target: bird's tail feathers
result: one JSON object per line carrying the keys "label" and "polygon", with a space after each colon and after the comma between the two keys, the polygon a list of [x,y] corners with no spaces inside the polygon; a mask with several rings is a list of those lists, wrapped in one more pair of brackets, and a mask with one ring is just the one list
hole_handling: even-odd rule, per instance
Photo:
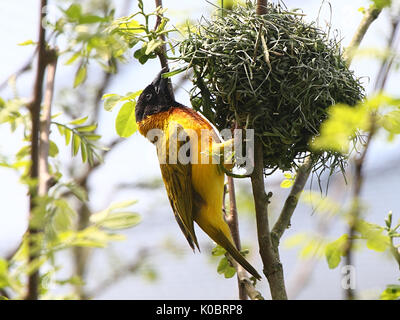
{"label": "bird's tail feathers", "polygon": [[254,267],[248,262],[235,246],[230,239],[227,238],[224,233],[220,230],[216,230],[216,233],[214,241],[215,241],[225,249],[234,259],[234,260],[238,263],[247,271],[258,280],[261,280],[261,277]]}

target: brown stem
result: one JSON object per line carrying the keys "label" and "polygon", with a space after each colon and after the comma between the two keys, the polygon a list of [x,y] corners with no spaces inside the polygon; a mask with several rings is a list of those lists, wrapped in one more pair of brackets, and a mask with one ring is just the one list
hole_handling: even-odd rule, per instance
{"label": "brown stem", "polygon": [[272,299],[277,300],[286,300],[287,296],[285,287],[283,271],[282,265],[280,261],[279,254],[277,248],[274,248],[269,227],[268,210],[269,199],[272,195],[271,192],[268,196],[265,192],[263,158],[263,145],[261,139],[257,137],[255,142],[254,163],[254,170],[251,177],[252,188],[255,207],[257,227],[257,231],[259,246],[259,250],[263,263],[263,271],[269,282]]}
{"label": "brown stem", "polygon": [[[353,265],[353,257],[352,253],[353,249],[353,239],[355,235],[357,227],[357,224],[360,218],[360,204],[361,192],[364,181],[364,177],[363,170],[366,157],[371,145],[371,142],[376,132],[377,116],[375,112],[372,112],[370,116],[370,127],[368,133],[368,137],[360,156],[355,159],[354,164],[355,168],[354,177],[354,185],[352,203],[352,207],[350,213],[349,229],[345,252],[345,263],[350,266]],[[392,64],[386,59],[382,62],[375,85],[375,92],[381,92],[385,88],[386,80],[388,77]],[[399,21],[392,24],[392,30],[391,35],[388,40],[388,49],[392,50],[396,40],[396,35],[399,28]],[[350,288],[345,291],[347,300],[352,300],[355,298],[355,294],[354,290]]]}
{"label": "brown stem", "polygon": [[310,174],[312,167],[312,162],[310,158],[308,158],[303,165],[299,167],[296,178],[293,185],[289,195],[286,200],[283,208],[276,223],[275,224],[272,230],[272,236],[276,249],[279,245],[279,242],[282,236],[285,231],[290,225],[290,221],[295,209],[296,209],[300,196],[304,188]]}
{"label": "brown stem", "polygon": [[[31,181],[37,181],[39,170],[39,145],[40,123],[40,114],[42,98],[42,93],[46,63],[46,55],[45,30],[42,25],[43,18],[46,16],[45,9],[48,0],[41,0],[40,5],[39,36],[38,47],[37,70],[34,87],[33,96],[33,100],[29,106],[31,117],[31,152],[30,156],[31,160],[30,177]],[[26,297],[27,300],[34,300],[38,299],[39,275],[39,269],[31,273],[28,277],[28,291]],[[28,231],[29,237],[29,257],[28,259],[29,263],[33,262],[37,257],[37,249],[35,248],[34,237],[38,230],[29,223]],[[29,198],[30,220],[33,218],[36,198],[38,194],[38,185],[30,187]]]}
{"label": "brown stem", "polygon": [[[163,35],[160,35],[160,40],[164,43],[159,47],[158,47],[156,51],[159,61],[160,59],[161,68],[167,68],[167,70],[169,70],[167,56],[167,47],[165,44],[165,34],[161,34]],[[161,24],[162,16],[161,14],[157,16],[156,25],[154,26],[154,30],[157,30],[158,26]],[[174,97],[174,91],[172,87],[171,79],[169,79],[168,82],[169,92],[171,93],[172,97],[173,99]],[[155,0],[156,4],[156,8],[161,8],[163,7],[162,0]]]}
{"label": "brown stem", "polygon": [[50,135],[51,113],[51,107],[53,98],[54,90],[54,83],[56,70],[57,60],[57,53],[54,49],[53,51],[47,51],[48,62],[47,75],[47,80],[42,113],[40,129],[39,161],[39,173],[38,192],[39,196],[43,196],[47,195],[48,190],[49,186],[49,182],[51,177],[49,172],[48,163],[50,141],[49,137]]}
{"label": "brown stem", "polygon": [[267,7],[268,1],[266,0],[257,0],[256,9],[256,13],[260,15],[266,14],[267,12]]}
{"label": "brown stem", "polygon": [[[229,212],[225,215],[226,221],[230,229],[234,242],[236,246],[239,251],[241,250],[240,236],[239,232],[238,219],[238,215],[236,201],[234,181],[233,178],[228,176],[227,179],[228,183],[229,201],[230,201]],[[247,300],[247,295],[244,281],[242,283],[239,276],[239,269],[243,269],[240,265],[237,265],[237,276],[238,280],[239,298],[241,300]],[[246,275],[245,271],[243,270],[243,275]]]}
{"label": "brown stem", "polygon": [[346,49],[344,53],[344,57],[348,65],[350,65],[352,61],[355,52],[358,48],[371,24],[376,20],[381,13],[382,9],[378,8],[374,5],[371,5],[369,9],[365,13],[362,20],[359,25],[350,43]]}

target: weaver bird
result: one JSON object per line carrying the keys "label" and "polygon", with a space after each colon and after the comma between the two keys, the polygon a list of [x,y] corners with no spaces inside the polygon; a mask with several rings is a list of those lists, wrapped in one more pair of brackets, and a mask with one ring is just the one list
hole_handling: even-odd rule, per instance
{"label": "weaver bird", "polygon": [[[139,132],[157,146],[162,176],[171,206],[178,224],[192,249],[199,248],[198,242],[194,228],[194,221],[213,240],[227,251],[239,264],[256,278],[261,279],[260,275],[242,255],[235,246],[228,226],[224,219],[222,210],[225,176],[218,163],[203,160],[206,154],[212,157],[216,150],[224,149],[227,143],[222,143],[210,123],[193,110],[175,101],[168,85],[168,79],[161,76],[166,70],[165,67],[158,75],[151,84],[144,89],[137,101],[135,112]],[[199,141],[204,131],[209,133],[205,141]],[[182,136],[182,132],[188,139],[171,138],[175,135]],[[183,155],[184,160],[189,157],[191,161],[185,161],[178,155]],[[183,148],[184,152],[179,151]]]}

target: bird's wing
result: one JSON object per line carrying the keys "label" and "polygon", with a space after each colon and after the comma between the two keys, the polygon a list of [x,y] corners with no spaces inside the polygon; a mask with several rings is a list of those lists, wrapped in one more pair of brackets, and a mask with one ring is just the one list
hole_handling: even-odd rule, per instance
{"label": "bird's wing", "polygon": [[[194,192],[192,184],[191,171],[191,163],[183,164],[175,157],[176,150],[180,150],[181,145],[185,143],[184,141],[174,140],[176,144],[171,152],[171,146],[169,142],[171,133],[164,140],[163,145],[165,163],[160,163],[161,172],[166,189],[168,197],[176,219],[189,244],[193,250],[195,249],[194,244],[199,248],[198,242],[195,234],[193,221],[194,207]],[[176,128],[177,132],[184,129],[180,126]],[[179,161],[169,161],[172,159],[176,159]]]}

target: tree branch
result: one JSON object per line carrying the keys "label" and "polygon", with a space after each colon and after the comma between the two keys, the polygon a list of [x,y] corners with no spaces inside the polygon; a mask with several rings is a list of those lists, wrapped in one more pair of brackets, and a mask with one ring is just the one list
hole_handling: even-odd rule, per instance
{"label": "tree branch", "polygon": [[256,13],[260,15],[266,14],[267,12],[267,7],[268,1],[266,0],[257,0],[256,9]]}
{"label": "tree branch", "polygon": [[49,172],[48,163],[50,141],[49,137],[50,135],[51,113],[51,107],[53,98],[54,90],[54,83],[56,70],[57,60],[57,54],[56,50],[47,52],[48,61],[47,76],[47,80],[45,93],[42,114],[40,128],[39,160],[39,179],[38,192],[39,196],[43,196],[47,195],[48,190],[49,186],[49,182],[51,177]]}
{"label": "tree branch", "polygon": [[[375,112],[372,112],[369,119],[370,125],[368,132],[367,140],[361,153],[354,161],[355,170],[354,177],[354,184],[352,200],[352,206],[350,214],[348,237],[345,248],[345,263],[350,266],[353,265],[352,253],[353,247],[353,239],[356,232],[357,225],[360,217],[360,205],[361,193],[364,181],[364,175],[363,170],[366,157],[371,145],[372,140],[376,132],[377,122],[377,116]],[[382,63],[377,78],[374,91],[379,92],[383,91],[392,64],[387,65],[387,58]],[[397,22],[392,24],[392,31],[387,46],[389,50],[392,50],[395,42],[396,36],[400,24],[398,20]],[[346,297],[349,301],[355,299],[355,290],[350,288],[345,291]]]}
{"label": "tree branch", "polygon": [[269,282],[272,299],[281,300],[286,300],[287,296],[284,281],[283,269],[279,257],[279,253],[274,247],[269,229],[268,210],[269,198],[273,195],[269,192],[268,196],[265,192],[263,158],[263,145],[261,139],[256,137],[255,145],[254,166],[254,170],[251,177],[252,188],[255,205],[257,227],[257,231],[259,246],[259,250],[264,266],[263,271]]}
{"label": "tree branch", "polygon": [[[160,35],[160,40],[164,42],[161,46],[156,49],[156,53],[160,61],[161,67],[163,68],[167,68],[168,71],[169,69],[168,62],[166,52],[167,52],[166,47],[165,40],[165,34],[161,34],[163,35]],[[162,19],[162,15],[160,13],[157,17],[156,23],[154,29],[155,31],[161,23]],[[172,98],[174,98],[174,94],[171,80],[169,78],[168,82],[169,90],[172,96]],[[155,0],[156,9],[157,8],[163,8],[162,0]]]}
{"label": "tree branch", "polygon": [[[227,178],[228,184],[229,199],[230,203],[229,210],[229,215],[227,212],[225,215],[225,219],[229,227],[235,244],[239,252],[241,249],[240,237],[238,223],[238,215],[236,201],[234,182],[233,178],[228,176]],[[245,282],[241,282],[239,275],[239,269],[243,269],[242,275],[246,277],[246,273],[243,268],[239,265],[237,265],[237,272],[239,295],[239,300],[247,300],[247,295],[245,286]]]}
{"label": "tree branch", "polygon": [[[37,69],[32,102],[29,106],[31,117],[31,152],[30,156],[31,160],[30,177],[31,181],[37,181],[39,169],[39,145],[40,123],[40,114],[42,98],[42,93],[46,63],[46,55],[45,30],[42,25],[43,18],[46,16],[45,9],[48,0],[41,0],[40,4],[39,27],[38,55],[37,62]],[[34,300],[38,299],[39,271],[37,270],[31,273],[28,278],[28,291],[26,297],[27,300]],[[38,232],[30,223],[28,228],[29,240],[29,259],[28,257],[29,263],[33,262],[37,257],[37,252],[35,252],[35,244],[31,236]],[[38,192],[38,185],[30,187],[29,197],[30,221],[33,217],[36,205],[35,202]]]}
{"label": "tree branch", "polygon": [[303,165],[299,167],[296,178],[293,185],[289,195],[286,200],[283,208],[276,223],[275,224],[272,230],[272,236],[276,249],[279,245],[279,242],[282,236],[285,231],[290,225],[290,221],[294,211],[296,209],[299,199],[307,181],[311,171],[313,164],[310,158],[308,158]]}
{"label": "tree branch", "polygon": [[381,13],[382,9],[378,8],[374,5],[371,5],[364,15],[362,20],[359,25],[350,43],[346,49],[343,56],[346,61],[348,65],[350,65],[354,56],[355,52],[358,48],[371,24],[376,20]]}

